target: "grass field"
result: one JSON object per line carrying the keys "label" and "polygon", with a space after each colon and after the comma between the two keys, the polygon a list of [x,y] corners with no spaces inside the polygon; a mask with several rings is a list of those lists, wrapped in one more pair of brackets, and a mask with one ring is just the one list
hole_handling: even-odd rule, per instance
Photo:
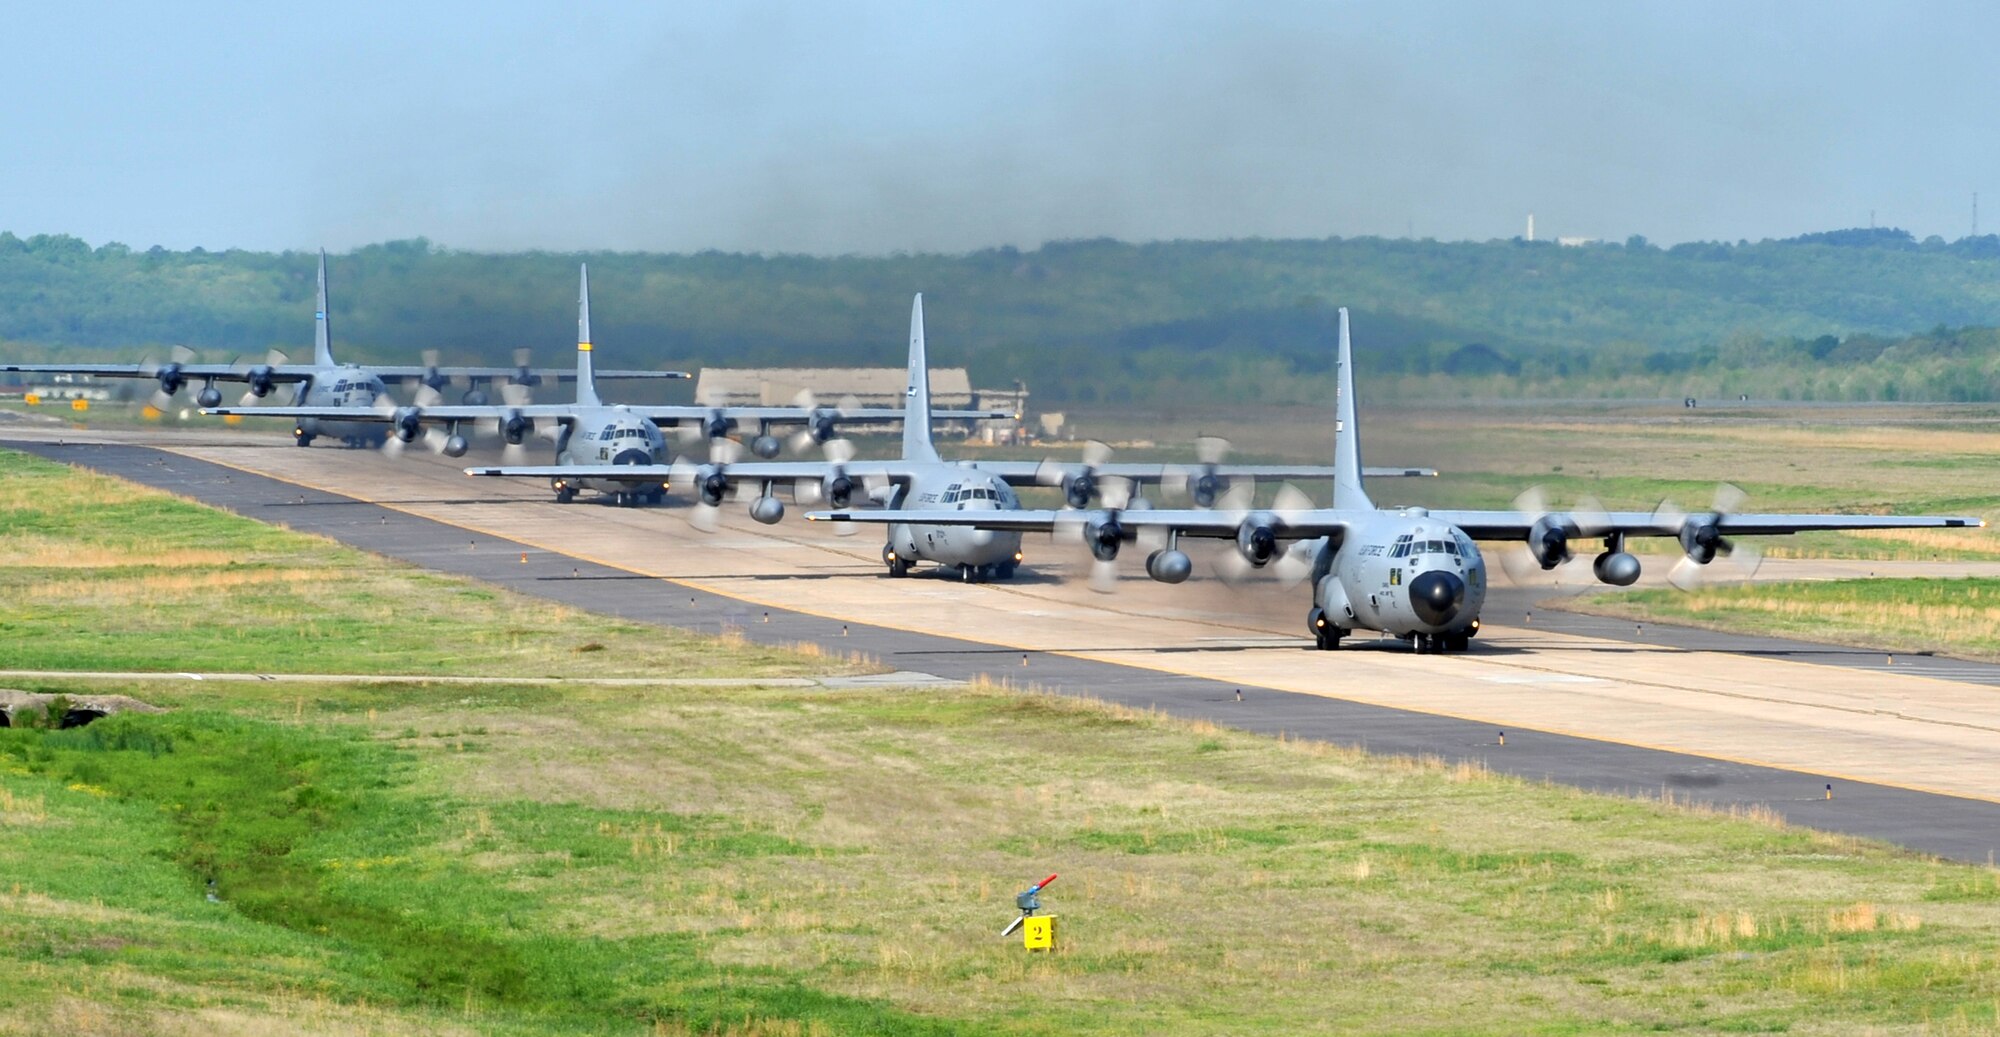
{"label": "grass field", "polygon": [[0,636],[6,668],[35,669],[390,674],[460,673],[559,676],[774,676],[880,668],[740,645],[724,661],[701,649],[708,642],[676,632],[583,613],[464,580],[416,570],[324,539],[283,530],[155,491],[11,452],[0,450]]}
{"label": "grass field", "polygon": [[1564,602],[1564,607],[1592,613],[1734,630],[1746,630],[1902,652],[1930,651],[1971,658],[2000,659],[2000,580],[1981,578],[1951,579],[1875,579],[1785,582],[1704,588],[1694,593],[1657,590],[1592,595]]}
{"label": "grass field", "polygon": [[[2000,988],[2000,875],[1742,818],[1574,792],[1421,761],[1387,760],[1005,690],[701,693],[514,690],[467,699],[462,691],[313,689],[304,715],[289,696],[245,684],[220,701],[166,686],[125,689],[180,708],[64,732],[0,731],[0,1027],[23,1033],[1267,1033],[1970,1032],[1991,1029]],[[1063,927],[1060,953],[1034,958],[997,934],[1017,888],[1055,870],[1047,900]]]}

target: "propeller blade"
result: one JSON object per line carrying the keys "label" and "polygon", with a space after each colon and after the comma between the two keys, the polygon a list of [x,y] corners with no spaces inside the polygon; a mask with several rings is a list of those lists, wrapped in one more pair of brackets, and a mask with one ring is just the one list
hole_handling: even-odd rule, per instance
{"label": "propeller blade", "polygon": [[688,512],[688,522],[696,529],[706,533],[715,533],[720,525],[721,507],[698,501]]}
{"label": "propeller blade", "polygon": [[[821,503],[825,498],[823,483],[819,479],[799,478],[794,481],[793,493],[795,502],[802,507]],[[839,523],[836,525],[851,525],[851,523]]]}
{"label": "propeller blade", "polygon": [[1112,449],[1105,443],[1095,440],[1089,440],[1084,445],[1082,455],[1084,464],[1091,468],[1098,467],[1108,461],[1112,455]]}
{"label": "propeller blade", "polygon": [[845,464],[852,460],[856,452],[856,446],[852,440],[843,438],[830,440],[822,445],[823,453],[826,460],[835,464]]}
{"label": "propeller blade", "polygon": [[1204,436],[1195,440],[1196,456],[1203,465],[1209,466],[1221,464],[1231,451],[1231,444],[1224,437]]}
{"label": "propeller blade", "polygon": [[740,442],[731,439],[724,438],[711,440],[709,448],[709,461],[714,464],[727,465],[736,463],[741,456],[742,446]]}
{"label": "propeller blade", "polygon": [[174,345],[169,352],[173,362],[184,364],[191,362],[195,359],[196,355],[195,351],[186,345]]}
{"label": "propeller blade", "polygon": [[1214,567],[1217,577],[1224,583],[1232,588],[1241,587],[1254,578],[1256,567],[1238,551],[1232,548],[1215,555]]}
{"label": "propeller blade", "polygon": [[532,392],[527,386],[512,382],[505,382],[499,385],[502,402],[507,405],[516,407],[529,405],[532,398]]}
{"label": "propeller blade", "polygon": [[502,451],[503,463],[507,465],[521,465],[526,463],[529,457],[529,449],[525,442],[520,444],[504,443]]}
{"label": "propeller blade", "polygon": [[1114,510],[1122,510],[1132,503],[1134,487],[1132,480],[1124,477],[1103,477],[1099,484],[1100,499],[1105,507]]}
{"label": "propeller blade", "polygon": [[441,393],[426,384],[420,384],[412,396],[415,406],[427,408],[439,405],[444,402]]}
{"label": "propeller blade", "polygon": [[1232,514],[1247,515],[1254,503],[1255,487],[1247,482],[1233,482],[1230,486],[1216,501],[1215,509]]}
{"label": "propeller blade", "polygon": [[1313,510],[1313,504],[1308,496],[1288,481],[1280,487],[1276,495],[1273,511],[1281,520],[1290,524],[1300,521],[1304,513]]}
{"label": "propeller blade", "polygon": [[280,349],[272,348],[266,351],[265,363],[270,366],[282,366],[290,363],[288,355]]}
{"label": "propeller blade", "polygon": [[1674,587],[1685,592],[1692,592],[1699,589],[1704,581],[1704,571],[1706,567],[1683,555],[1671,568],[1667,576],[1667,582]]}
{"label": "propeller blade", "polygon": [[1117,589],[1119,578],[1115,561],[1093,560],[1088,581],[1090,589],[1099,593],[1107,594],[1114,593]]}
{"label": "propeller blade", "polygon": [[436,348],[422,350],[422,364],[428,368],[435,368],[439,366],[440,360],[440,353]]}
{"label": "propeller blade", "polygon": [[1729,514],[1739,510],[1747,496],[1746,492],[1733,483],[1723,482],[1716,487],[1712,509],[1719,514]]}
{"label": "propeller blade", "polygon": [[512,351],[516,367],[529,367],[531,362],[531,351],[526,347],[521,347]]}
{"label": "propeller blade", "polygon": [[1279,583],[1286,588],[1294,587],[1310,576],[1314,563],[1314,541],[1294,541],[1271,566]]}

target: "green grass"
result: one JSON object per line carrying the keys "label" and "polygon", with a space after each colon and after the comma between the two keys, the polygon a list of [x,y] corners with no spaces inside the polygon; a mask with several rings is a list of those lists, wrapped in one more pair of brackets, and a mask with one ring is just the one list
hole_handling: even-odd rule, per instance
{"label": "green grass", "polygon": [[701,649],[710,642],[687,634],[586,613],[462,579],[425,572],[315,536],[288,531],[141,487],[12,452],[0,451],[0,637],[9,669],[563,676],[781,676],[866,670],[863,664],[741,644],[724,661]]}
{"label": "green grass", "polygon": [[[1265,739],[1138,712],[1006,691],[543,691],[499,703],[411,685],[385,710],[369,690],[314,688],[303,713],[281,689],[246,685],[227,711],[199,707],[183,685],[127,689],[185,707],[169,715],[124,715],[74,732],[0,731],[0,1030],[158,1032],[228,1018],[246,1032],[287,1032],[350,1014],[373,1032],[588,1033],[1356,1033],[1891,1032],[1959,1021],[1990,1027],[2000,986],[2000,882],[1993,873],[1712,811],[1596,796],[1451,766]],[[1062,876],[1046,896],[1062,927],[1062,951],[1035,958],[998,936],[1015,890],[1053,870]]]}
{"label": "green grass", "polygon": [[1565,602],[1562,607],[1604,615],[1680,623],[1729,630],[1753,629],[1769,634],[1856,645],[1894,652],[1929,651],[1975,658],[2000,658],[2000,578],[1962,578],[1954,579],[1873,579],[1786,582],[1710,587],[1691,593],[1662,589],[1591,595]]}

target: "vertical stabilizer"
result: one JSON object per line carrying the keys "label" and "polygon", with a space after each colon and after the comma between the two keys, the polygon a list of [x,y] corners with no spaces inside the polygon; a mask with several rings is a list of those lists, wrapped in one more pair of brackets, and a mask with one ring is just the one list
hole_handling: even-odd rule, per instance
{"label": "vertical stabilizer", "polygon": [[1339,311],[1337,364],[1336,413],[1333,508],[1371,509],[1375,507],[1363,487],[1361,458],[1354,386],[1348,310],[1343,306]]}
{"label": "vertical stabilizer", "polygon": [[314,350],[314,364],[320,367],[334,367],[335,363],[330,346],[326,255],[323,248],[320,253],[317,280]]}
{"label": "vertical stabilizer", "polygon": [[588,272],[586,263],[580,266],[580,281],[577,332],[577,358],[576,403],[585,406],[602,405],[594,385],[593,349],[590,325]]}
{"label": "vertical stabilizer", "polygon": [[911,315],[907,389],[904,405],[903,460],[939,462],[932,439],[930,395],[925,339],[922,297],[920,293],[915,296]]}

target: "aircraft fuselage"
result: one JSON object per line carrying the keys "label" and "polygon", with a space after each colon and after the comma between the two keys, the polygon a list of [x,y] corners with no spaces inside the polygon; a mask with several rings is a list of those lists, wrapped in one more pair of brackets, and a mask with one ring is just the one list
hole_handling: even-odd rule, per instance
{"label": "aircraft fuselage", "polygon": [[1314,607],[1309,616],[1309,628],[1324,643],[1354,629],[1376,630],[1424,644],[1439,637],[1448,643],[1468,638],[1477,630],[1487,588],[1486,564],[1475,543],[1464,532],[1417,509],[1379,513],[1358,523],[1336,542],[1331,537],[1317,541],[1313,571]]}

